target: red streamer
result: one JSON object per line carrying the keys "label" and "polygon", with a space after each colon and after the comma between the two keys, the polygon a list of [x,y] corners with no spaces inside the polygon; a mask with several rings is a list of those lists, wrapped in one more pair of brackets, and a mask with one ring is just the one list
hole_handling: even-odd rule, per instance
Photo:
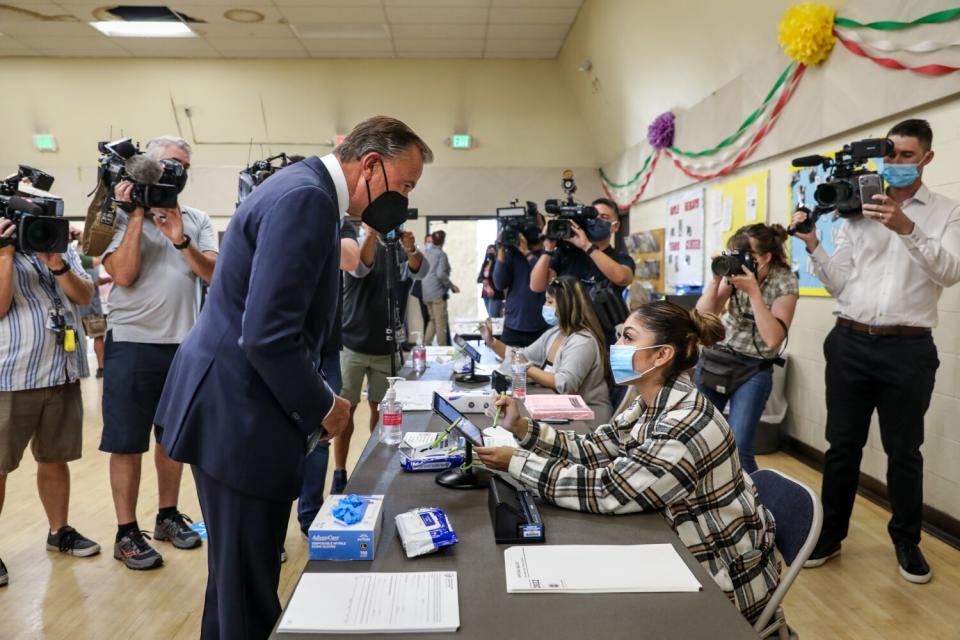
{"label": "red streamer", "polygon": [[[652,176],[658,160],[660,156],[661,150],[657,149],[645,177],[637,193],[631,201],[626,205],[617,202],[617,205],[620,210],[627,210],[639,201],[643,194]],[[609,190],[605,182],[601,181],[603,190],[607,198],[616,201],[613,195]]]}
{"label": "red streamer", "polygon": [[842,38],[838,32],[834,29],[834,34],[844,47],[856,55],[866,58],[883,67],[893,70],[907,70],[924,75],[935,76],[944,75],[960,71],[960,67],[956,67],[939,64],[930,64],[913,67],[908,66],[892,58],[878,57],[872,55],[868,53],[856,43],[850,40]]}

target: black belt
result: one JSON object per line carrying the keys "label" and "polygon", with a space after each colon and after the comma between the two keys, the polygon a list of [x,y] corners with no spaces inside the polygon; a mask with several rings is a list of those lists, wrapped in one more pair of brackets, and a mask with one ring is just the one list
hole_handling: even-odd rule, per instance
{"label": "black belt", "polygon": [[880,326],[868,325],[844,318],[837,318],[836,322],[836,326],[871,335],[886,336],[923,336],[930,335],[933,331],[929,328],[923,327],[894,325]]}

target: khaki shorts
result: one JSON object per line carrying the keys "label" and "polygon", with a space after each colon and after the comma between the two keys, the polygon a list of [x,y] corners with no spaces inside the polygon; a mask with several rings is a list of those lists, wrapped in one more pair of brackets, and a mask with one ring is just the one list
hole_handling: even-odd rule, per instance
{"label": "khaki shorts", "polygon": [[[348,400],[352,406],[356,406],[360,400],[364,375],[368,378],[368,400],[378,403],[382,400],[388,387],[387,377],[391,375],[390,355],[374,355],[357,352],[345,347],[341,353],[340,365],[343,382],[341,396]],[[401,366],[398,360],[397,371]]]}
{"label": "khaki shorts", "polygon": [[28,444],[36,461],[42,463],[58,463],[72,461],[81,458],[83,408],[79,381],[54,387],[0,393],[0,472],[9,473],[17,468]]}

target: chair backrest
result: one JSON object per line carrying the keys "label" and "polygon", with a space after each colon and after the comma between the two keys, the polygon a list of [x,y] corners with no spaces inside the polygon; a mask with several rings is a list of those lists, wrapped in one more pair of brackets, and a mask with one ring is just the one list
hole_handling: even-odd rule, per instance
{"label": "chair backrest", "polygon": [[779,585],[753,627],[759,632],[765,630],[804,563],[809,557],[819,537],[822,524],[822,507],[818,495],[801,482],[772,469],[761,469],[749,475],[757,489],[761,503],[772,513],[776,523],[776,545],[789,569],[782,577]]}

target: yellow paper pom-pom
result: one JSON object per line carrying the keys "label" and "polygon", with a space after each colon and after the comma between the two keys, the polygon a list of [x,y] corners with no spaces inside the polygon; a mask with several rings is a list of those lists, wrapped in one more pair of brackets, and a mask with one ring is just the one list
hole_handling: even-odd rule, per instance
{"label": "yellow paper pom-pom", "polygon": [[791,7],[786,11],[779,25],[779,42],[787,56],[803,65],[816,65],[826,59],[836,41],[833,32],[835,10],[824,4],[806,2]]}

